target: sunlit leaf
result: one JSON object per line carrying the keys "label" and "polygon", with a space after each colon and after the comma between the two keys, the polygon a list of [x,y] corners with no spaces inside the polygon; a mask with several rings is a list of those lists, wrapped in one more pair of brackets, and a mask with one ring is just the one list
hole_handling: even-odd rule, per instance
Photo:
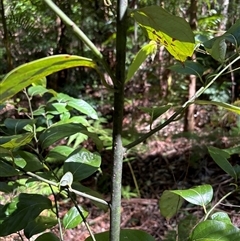
{"label": "sunlit leaf", "polygon": [[164,45],[171,55],[175,57],[178,61],[184,62],[187,58],[192,56],[195,46],[194,35],[189,24],[182,18],[171,14],[161,7],[159,6],[149,6],[133,11],[132,15],[141,27],[145,30],[147,34],[149,39],[155,41],[159,44]]}
{"label": "sunlit leaf", "polygon": [[[83,220],[79,212],[75,206],[74,206],[65,214],[63,220],[63,224],[66,229],[69,229],[74,228],[83,221]],[[86,218],[88,214],[89,213],[80,206],[78,206],[84,218]]]}
{"label": "sunlit leaf", "polygon": [[149,55],[151,55],[155,54],[157,47],[157,45],[155,41],[150,41],[149,43],[142,47],[136,55],[133,61],[129,67],[128,70],[127,77],[125,81],[126,82],[127,82],[132,78],[135,73],[139,68],[141,65],[146,59]]}
{"label": "sunlit leaf", "polygon": [[185,190],[170,190],[170,192],[174,193],[180,196],[190,203],[197,205],[204,206],[211,202],[213,195],[213,190],[211,185],[202,185],[200,186],[196,186],[196,187]]}
{"label": "sunlit leaf", "polygon": [[59,183],[60,187],[71,187],[73,180],[73,176],[71,172],[66,172],[61,179]]}
{"label": "sunlit leaf", "polygon": [[227,110],[237,114],[240,115],[240,108],[237,106],[222,102],[215,101],[201,100],[196,100],[195,103],[198,104],[204,105],[208,104],[211,105],[215,105],[223,108]]}
{"label": "sunlit leaf", "polygon": [[97,66],[91,59],[73,55],[68,55],[64,54],[62,55],[58,55],[47,57],[27,63],[20,66],[14,69],[6,75],[0,83],[0,103],[2,103],[26,87],[42,78],[60,70],[73,67],[82,66],[93,68],[98,71]]}
{"label": "sunlit leaf", "polygon": [[168,219],[169,219],[175,215],[181,207],[183,203],[183,197],[182,199],[179,195],[175,195],[177,194],[170,192],[172,191],[165,190],[162,195],[160,199],[159,204],[161,215]]}
{"label": "sunlit leaf", "polygon": [[0,137],[0,146],[7,149],[14,149],[27,144],[30,143],[33,138],[33,133],[26,133],[22,134],[14,135],[10,136],[6,136]]}

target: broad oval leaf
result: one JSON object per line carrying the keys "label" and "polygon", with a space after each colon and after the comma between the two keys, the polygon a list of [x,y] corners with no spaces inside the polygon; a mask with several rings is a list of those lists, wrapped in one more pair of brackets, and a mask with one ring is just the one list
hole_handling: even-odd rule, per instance
{"label": "broad oval leaf", "polygon": [[15,176],[19,175],[19,171],[18,171],[10,165],[7,163],[0,160],[0,177],[6,177]]}
{"label": "broad oval leaf", "polygon": [[202,185],[200,186],[196,186],[196,187],[185,190],[171,190],[170,192],[174,193],[180,196],[190,203],[197,205],[204,206],[211,202],[213,195],[213,190],[211,185]]}
{"label": "broad oval leaf", "polygon": [[126,82],[127,82],[132,78],[135,73],[139,68],[141,65],[146,59],[149,55],[155,55],[157,49],[157,45],[155,41],[150,41],[149,43],[142,47],[136,55],[133,61],[129,67],[128,70],[127,77],[125,81]]}
{"label": "broad oval leaf", "polygon": [[28,223],[27,227],[24,229],[24,233],[27,238],[29,239],[34,235],[42,232],[53,227],[54,226],[58,223],[56,217],[55,217],[39,216],[34,220]]}
{"label": "broad oval leaf", "polygon": [[177,194],[170,192],[172,191],[165,190],[162,195],[160,199],[159,204],[161,215],[168,219],[169,219],[174,216],[181,207],[183,203],[183,197],[182,199],[179,195],[175,195]]}
{"label": "broad oval leaf", "polygon": [[230,156],[228,152],[215,147],[208,147],[209,154],[219,167],[231,176],[236,180],[238,176],[234,168],[229,162],[227,159],[231,157]]}
{"label": "broad oval leaf", "polygon": [[[75,228],[75,227],[83,221],[83,219],[78,210],[74,205],[67,213],[66,213],[63,219],[63,226],[67,229]],[[88,212],[85,210],[80,206],[78,206],[78,207],[82,214],[85,219],[88,215]]]}
{"label": "broad oval leaf", "polygon": [[15,209],[10,215],[6,217],[0,225],[0,236],[5,236],[18,231],[25,228],[28,224],[29,222],[34,220],[44,209],[51,209],[52,207],[51,201],[47,198],[41,195],[37,194],[29,194],[21,193],[17,198],[17,205],[15,205]]}
{"label": "broad oval leaf", "polygon": [[215,220],[223,222],[227,224],[232,224],[231,220],[226,212],[217,212],[211,215],[211,217],[212,220]]}
{"label": "broad oval leaf", "polygon": [[[121,231],[120,229],[120,241],[155,241],[155,239],[149,234],[141,230],[126,229],[122,229]],[[100,233],[94,235],[96,241],[109,241],[109,231],[104,232]],[[93,238],[89,237],[84,241],[92,241],[92,239]]]}
{"label": "broad oval leaf", "polygon": [[183,62],[188,58],[186,57],[191,57],[194,51],[195,45],[194,35],[189,24],[182,18],[171,14],[161,7],[159,6],[149,6],[133,11],[132,15],[139,24],[147,33],[149,39],[153,40],[157,43],[165,46],[165,47],[174,58],[182,62]]}
{"label": "broad oval leaf", "polygon": [[43,149],[46,149],[44,148],[48,147],[57,141],[62,139],[63,138],[68,137],[76,133],[80,132],[90,137],[95,142],[99,149],[103,148],[102,147],[102,142],[95,133],[92,133],[88,131],[86,127],[81,124],[70,123],[66,123],[68,124],[54,125],[47,129],[40,135],[39,140],[40,143]]}
{"label": "broad oval leaf", "polygon": [[82,180],[88,177],[96,171],[97,171],[100,166],[101,162],[101,158],[99,154],[89,152],[89,151],[83,148],[74,151],[68,158],[64,163],[64,164],[63,168],[65,173],[67,172],[71,172],[73,174],[74,180]]}
{"label": "broad oval leaf", "polygon": [[205,220],[207,221],[200,222],[194,229],[191,236],[190,241],[236,241],[240,240],[240,233],[239,229],[235,227],[231,224],[227,224],[227,223],[214,220]]}
{"label": "broad oval leaf", "polygon": [[0,88],[1,92],[0,99],[0,103],[2,103],[26,87],[42,78],[60,70],[73,67],[82,66],[93,68],[99,72],[95,63],[90,59],[78,56],[72,55],[68,55],[64,54],[62,55],[58,55],[47,57],[27,63],[20,66],[8,73],[0,83]]}
{"label": "broad oval leaf", "polygon": [[8,129],[13,131],[15,133],[13,134],[18,134],[19,132],[23,130],[23,128],[27,125],[33,125],[36,121],[37,120],[27,119],[18,119],[6,118],[4,122],[4,124]]}
{"label": "broad oval leaf", "polygon": [[191,75],[195,75],[201,78],[204,72],[204,67],[200,64],[196,62],[190,61],[185,61],[184,63],[184,67],[181,63],[177,63],[174,65],[169,67],[169,69],[181,74]]}

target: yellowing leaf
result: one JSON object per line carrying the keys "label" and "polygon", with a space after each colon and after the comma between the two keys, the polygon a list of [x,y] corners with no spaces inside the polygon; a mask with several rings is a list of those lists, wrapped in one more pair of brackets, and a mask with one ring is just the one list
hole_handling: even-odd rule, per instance
{"label": "yellowing leaf", "polygon": [[155,41],[159,44],[164,45],[165,47],[174,58],[182,62],[184,62],[187,58],[192,56],[195,47],[195,43],[194,36],[189,24],[182,18],[177,16],[172,15],[165,10],[159,6],[150,6],[134,11],[133,11],[132,15],[141,27],[147,32],[148,38]]}

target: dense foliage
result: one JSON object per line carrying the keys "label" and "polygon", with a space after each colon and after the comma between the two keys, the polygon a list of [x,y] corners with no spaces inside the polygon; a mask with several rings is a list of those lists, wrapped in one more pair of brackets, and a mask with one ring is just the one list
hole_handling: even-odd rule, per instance
{"label": "dense foliage", "polygon": [[[140,230],[120,230],[121,179],[123,157],[134,147],[185,114],[194,104],[216,106],[226,113],[232,113],[235,117],[240,114],[240,108],[234,102],[238,99],[237,84],[240,37],[240,20],[232,18],[224,22],[225,5],[209,1],[201,2],[202,6],[198,8],[199,1],[157,1],[130,2],[128,7],[125,1],[120,0],[117,4],[106,1],[57,1],[55,6],[51,0],[39,1],[5,1],[1,0],[2,33],[3,44],[0,52],[2,81],[0,83],[0,100],[2,113],[0,131],[0,191],[10,198],[0,200],[0,236],[4,237],[23,230],[27,239],[41,233],[35,240],[64,240],[64,229],[72,229],[82,222],[86,225],[90,236],[87,240],[105,240],[110,236],[111,241],[128,239],[149,241],[154,240],[152,236]],[[208,151],[213,160],[232,178],[234,188],[213,204],[213,187],[208,184],[201,185],[184,190],[166,190],[162,195],[159,202],[161,214],[168,219],[174,216],[185,201],[203,208],[204,217],[200,220],[196,217],[185,217],[180,223],[171,240],[239,240],[240,230],[233,225],[227,213],[215,211],[218,204],[231,194],[240,192],[237,183],[240,176],[240,165],[232,165],[228,160],[232,154],[239,154],[238,146],[222,149],[209,146]],[[149,82],[152,88],[156,90],[156,79],[160,84],[160,99],[158,94],[154,105],[142,106],[141,111],[150,115],[150,127],[147,133],[142,133],[138,139],[123,138],[123,113],[126,97],[131,100],[138,98],[136,93],[124,94],[127,87],[131,91],[141,83]],[[98,192],[81,184],[83,180],[97,172],[101,173],[101,150],[112,148],[113,153],[113,165],[111,201],[107,203]],[[111,211],[111,231],[94,235],[87,221],[88,212],[76,202],[78,196],[89,198],[100,208]],[[110,104],[113,108],[113,126],[111,130],[104,127],[109,120],[97,111],[104,110],[102,106]],[[64,199],[69,197],[73,205],[61,220],[59,216],[59,196]],[[157,118],[171,109],[174,113],[171,117],[162,122]],[[236,1],[231,1],[227,6],[227,11],[233,11]],[[58,226],[58,234],[45,231]],[[191,85],[195,80],[195,87],[191,93]],[[240,124],[231,126],[231,132]],[[53,195],[53,200],[49,200],[49,195]]]}

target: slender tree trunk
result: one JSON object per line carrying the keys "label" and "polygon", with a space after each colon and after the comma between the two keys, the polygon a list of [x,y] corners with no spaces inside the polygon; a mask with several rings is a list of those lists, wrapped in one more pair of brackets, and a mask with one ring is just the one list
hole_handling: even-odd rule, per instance
{"label": "slender tree trunk", "polygon": [[126,50],[126,41],[127,19],[127,10],[128,4],[127,0],[117,0],[117,25],[116,48],[116,80],[114,84],[115,93],[114,94],[114,109],[113,132],[113,162],[112,185],[111,208],[111,216],[110,239],[112,241],[119,241],[120,237],[121,211],[121,197],[122,175],[122,166],[124,150],[122,143],[122,123],[123,119],[124,97],[125,68]]}
{"label": "slender tree trunk", "polygon": [[6,50],[7,62],[7,69],[6,71],[8,72],[13,69],[12,54],[11,56],[10,42],[9,38],[7,25],[5,13],[4,8],[4,4],[3,0],[0,1],[1,7],[1,16],[3,28],[3,42]]}
{"label": "slender tree trunk", "polygon": [[[195,126],[194,116],[195,106],[196,105],[192,104],[186,110],[184,121],[184,131],[193,131]],[[190,9],[189,7],[190,20],[189,22],[192,29],[193,30],[195,30],[197,27],[197,0],[191,0]],[[190,75],[189,78],[189,87],[188,98],[191,98],[196,92],[196,76],[194,75]],[[192,59],[195,59],[195,55],[193,55]]]}

